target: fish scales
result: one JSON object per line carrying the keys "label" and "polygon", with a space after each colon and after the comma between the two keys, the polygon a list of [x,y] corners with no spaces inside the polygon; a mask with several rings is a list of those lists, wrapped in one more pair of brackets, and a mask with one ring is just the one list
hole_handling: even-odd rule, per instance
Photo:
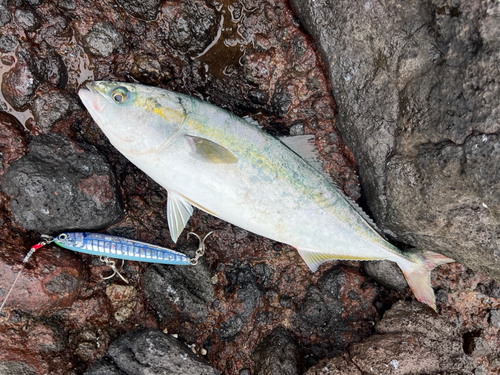
{"label": "fish scales", "polygon": [[313,271],[323,262],[330,259],[354,259],[363,260],[386,259],[398,262],[417,298],[435,308],[434,296],[430,283],[430,270],[435,266],[452,260],[436,253],[419,251],[402,252],[383,238],[358,211],[355,205],[335,185],[282,142],[235,115],[208,103],[186,95],[140,85],[112,82],[93,82],[79,92],[83,102],[95,120],[114,146],[132,162],[169,192],[167,213],[171,235],[175,241],[190,217],[193,205],[226,221],[255,233],[294,246]]}

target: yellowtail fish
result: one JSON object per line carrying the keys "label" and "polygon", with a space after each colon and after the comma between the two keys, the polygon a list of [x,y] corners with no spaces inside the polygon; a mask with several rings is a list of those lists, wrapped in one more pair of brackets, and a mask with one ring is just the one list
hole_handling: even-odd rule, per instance
{"label": "yellowtail fish", "polygon": [[133,163],[168,191],[167,218],[171,237],[175,242],[191,216],[194,206],[221,219],[252,232],[295,247],[313,272],[324,262],[333,259],[364,260],[388,260],[396,262],[403,271],[408,283],[418,300],[436,309],[434,293],[430,283],[430,272],[435,266],[454,261],[437,253],[415,249],[403,252],[385,240],[370,219],[326,177],[305,160],[313,157],[307,136],[279,140],[267,134],[248,122],[218,107],[189,96],[157,88],[118,82],[89,82],[78,94],[95,121],[116,148]]}

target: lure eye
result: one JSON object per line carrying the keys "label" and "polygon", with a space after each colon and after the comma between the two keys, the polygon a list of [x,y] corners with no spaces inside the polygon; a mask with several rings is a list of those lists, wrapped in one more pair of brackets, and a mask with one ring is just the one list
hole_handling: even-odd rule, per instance
{"label": "lure eye", "polygon": [[126,88],[122,87],[118,87],[112,92],[111,97],[115,103],[120,104],[122,104],[126,102],[130,95],[129,96],[130,93]]}

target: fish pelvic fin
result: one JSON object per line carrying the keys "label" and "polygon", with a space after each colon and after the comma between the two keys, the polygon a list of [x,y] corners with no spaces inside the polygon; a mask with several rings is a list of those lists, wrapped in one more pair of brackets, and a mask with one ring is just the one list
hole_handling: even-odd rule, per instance
{"label": "fish pelvic fin", "polygon": [[432,287],[430,278],[432,270],[436,267],[443,264],[454,262],[454,260],[443,255],[430,251],[423,251],[415,249],[411,249],[409,255],[409,259],[412,261],[398,262],[399,267],[401,268],[408,283],[417,300],[428,305],[436,311],[436,305],[434,291]]}

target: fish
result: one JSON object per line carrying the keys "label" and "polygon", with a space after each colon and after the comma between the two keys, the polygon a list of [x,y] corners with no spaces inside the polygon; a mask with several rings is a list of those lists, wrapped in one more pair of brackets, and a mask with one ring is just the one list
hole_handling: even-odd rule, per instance
{"label": "fish", "polygon": [[175,242],[185,227],[195,207],[243,229],[294,247],[313,273],[324,262],[335,259],[348,260],[390,260],[398,264],[416,298],[436,310],[435,296],[430,281],[430,273],[433,268],[454,260],[433,251],[416,249],[402,251],[387,241],[367,214],[339,189],[334,182],[313,163],[316,155],[309,136],[276,138],[261,130],[250,122],[214,105],[187,95],[145,85],[105,81],[90,81],[77,92],[94,120],[115,148],[168,192],[167,205],[167,220],[171,238]]}

